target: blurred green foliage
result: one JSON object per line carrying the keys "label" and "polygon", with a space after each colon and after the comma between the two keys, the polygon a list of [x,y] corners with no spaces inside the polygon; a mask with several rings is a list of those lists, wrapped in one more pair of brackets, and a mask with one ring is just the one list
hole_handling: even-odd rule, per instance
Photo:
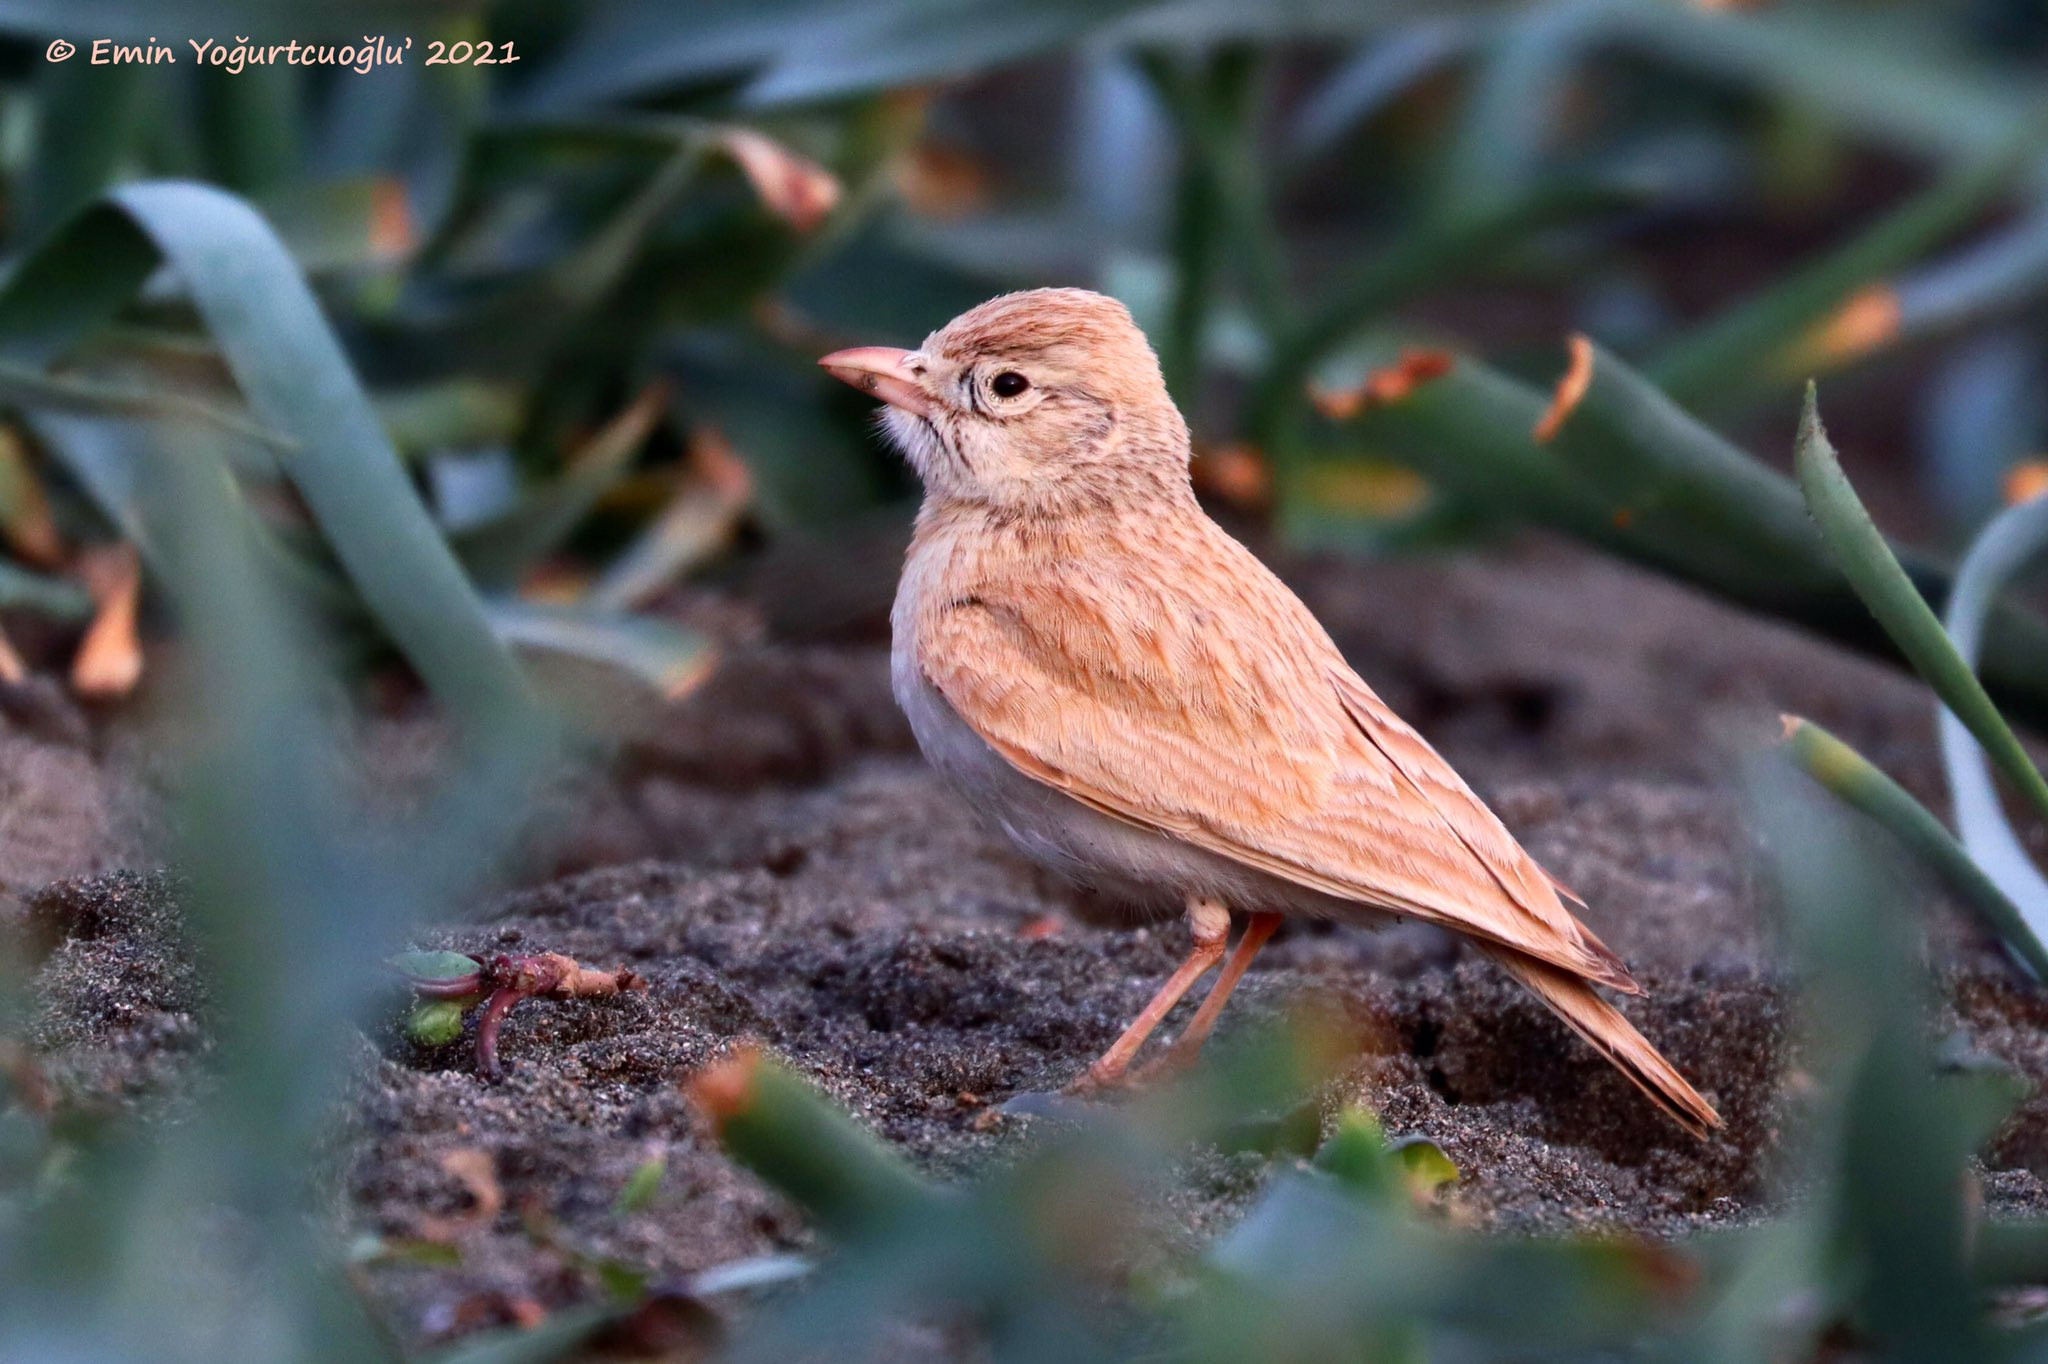
{"label": "blurred green foliage", "polygon": [[[1532,518],[1591,538],[1742,601],[1880,648],[1826,557],[1785,535],[1787,505],[1737,445],[1713,453],[1725,486],[1662,486],[1653,531],[1621,466],[1716,441],[1694,413],[1744,414],[1813,367],[1859,366],[1974,326],[2021,348],[2026,306],[2048,282],[2038,129],[2019,5],[1953,15],[1904,6],[1781,5],[1733,12],[1654,0],[1569,0],[1510,7],[1310,4],[1249,8],[1192,0],[998,6],[926,0],[553,4],[451,7],[424,27],[395,7],[322,3],[293,11],[292,34],[315,46],[411,38],[410,61],[373,67],[209,64],[191,39],[262,57],[279,21],[223,0],[158,8],[102,0],[74,12],[43,4],[0,7],[20,64],[7,93],[7,240],[33,255],[14,288],[9,398],[41,455],[69,536],[123,528],[137,425],[173,412],[241,433],[235,469],[260,507],[280,475],[312,504],[321,537],[277,529],[307,588],[425,667],[400,595],[372,589],[381,561],[319,510],[318,474],[259,387],[249,334],[207,309],[204,273],[143,292],[150,267],[177,254],[136,204],[196,191],[138,187],[87,211],[110,186],[165,177],[210,182],[246,197],[310,281],[364,391],[306,422],[337,445],[373,443],[372,413],[479,586],[603,606],[581,621],[500,608],[483,623],[511,645],[593,659],[663,690],[701,672],[702,644],[675,627],[617,620],[627,563],[638,602],[722,552],[743,517],[774,533],[818,534],[909,493],[902,474],[809,364],[841,341],[908,339],[1004,286],[1077,278],[1118,291],[1141,314],[1206,450],[1248,443],[1270,478],[1279,528],[1301,539],[1383,547]],[[1489,358],[1417,319],[1481,286],[1546,293],[1555,331],[1589,326],[1606,349],[1599,378],[1640,369],[1670,409],[1608,425],[1615,461],[1556,458],[1519,427],[1548,382],[1538,336],[1478,337]],[[2000,467],[2048,437],[2042,420],[1982,365],[1934,385],[1943,428],[1931,464],[1955,505],[1977,515]],[[1319,416],[1308,390],[1351,381],[1399,344],[1447,344],[1489,395],[1447,431],[1416,400],[1355,422]],[[2040,715],[2039,625],[2006,609],[1985,641],[1987,682],[2021,714]],[[1740,279],[1689,320],[1677,271],[1716,271],[1714,246],[1665,251],[1675,225],[1731,222]],[[1800,222],[1850,176],[1877,183],[1812,251],[1785,252],[1740,223]],[[1351,505],[1339,469],[1416,465],[1431,490]],[[697,453],[730,447],[748,476],[744,498],[713,496]],[[383,566],[387,578],[443,582],[417,609],[451,623],[448,572],[418,561]],[[176,63],[95,66],[92,44],[154,40]],[[948,82],[1024,62],[1017,95],[952,94]],[[490,42],[495,65],[425,65],[429,43]],[[1728,529],[1751,518],[1775,527],[1774,559],[1754,560]],[[1001,121],[1024,102],[1057,104],[1061,118]],[[224,199],[191,229],[228,241]],[[50,62],[43,40],[62,32],[82,55]],[[1939,598],[1942,573],[1925,560],[1913,572]]]}
{"label": "blurred green foliage", "polygon": [[1823,785],[1887,828],[1921,856],[1965,903],[1979,913],[2036,981],[2048,980],[2048,887],[1996,797],[1990,773],[1994,765],[2038,817],[2048,817],[2048,783],[1973,671],[1986,620],[2006,579],[2048,547],[2048,504],[2038,499],[2013,507],[1989,524],[1963,561],[1944,622],[1936,616],[1893,554],[1854,491],[1821,424],[1815,388],[1809,384],[1795,464],[1808,506],[1831,552],[1876,620],[1941,699],[1942,754],[1955,804],[1960,844],[1912,797],[1839,740],[1806,722],[1787,717],[1787,735],[1794,758]]}
{"label": "blurred green foliage", "polygon": [[[1531,521],[1865,647],[1896,645],[1939,686],[1962,841],[1815,731],[1789,754],[1897,829],[2033,963],[2048,891],[2003,817],[1977,742],[2037,801],[2041,782],[1998,714],[2048,715],[2044,625],[1999,592],[2048,534],[2048,501],[2003,512],[1956,571],[1879,536],[1809,428],[1800,487],[1738,443],[1816,369],[1896,424],[1901,373],[1924,408],[1920,475],[1962,524],[1985,517],[2005,467],[2048,443],[2039,379],[2048,252],[2039,73],[2048,31],[2026,3],[1707,6],[1664,0],[1551,0],[1525,5],[1149,0],[727,0],[415,5],[309,0],[284,12],[222,0],[0,0],[0,542],[0,607],[76,628],[95,611],[77,547],[128,540],[196,663],[183,698],[206,746],[182,777],[186,908],[216,996],[214,1072],[180,1123],[147,1132],[52,1109],[15,1051],[0,1051],[0,1356],[72,1359],[372,1359],[395,1355],[306,1213],[349,1033],[410,925],[450,917],[508,848],[562,736],[537,658],[569,659],[665,695],[703,675],[706,642],[648,606],[740,534],[823,536],[912,490],[812,358],[845,342],[909,340],[1001,287],[1060,281],[1110,288],[1147,324],[1206,457],[1244,449],[1271,484],[1232,490],[1295,540],[1379,551]],[[935,1187],[772,1061],[746,1062],[706,1097],[734,1154],[806,1207],[835,1245],[825,1264],[756,1263],[657,1289],[625,1266],[593,1266],[610,1299],[459,1352],[468,1361],[554,1358],[655,1304],[698,1323],[708,1295],[787,1283],[730,1345],[741,1358],[829,1352],[937,1318],[1000,1359],[1783,1358],[1850,1345],[1896,1358],[2042,1357],[2040,1330],[1993,1325],[1985,1291],[2048,1275],[2040,1228],[1973,1225],[1965,1161],[2013,1099],[2002,1076],[1941,1071],[1922,1031],[1926,984],[1893,883],[1777,759],[1757,770],[1751,802],[1778,855],[1790,940],[1805,969],[1812,1095],[1782,1217],[1683,1245],[1493,1240],[1447,1226],[1428,1203],[1447,1161],[1324,1099],[1300,1037],[1257,1038],[1167,1095],[1032,1139],[1009,1170],[967,1187]],[[371,824],[335,784],[318,695],[326,676],[397,654],[465,733],[425,813],[398,831]],[[1197,1254],[1163,1258],[1132,1242],[1141,1208],[1186,1151],[1201,1145],[1266,1152],[1275,1172],[1245,1220]],[[414,40],[406,63],[374,68],[200,65],[185,40]],[[1332,496],[1393,462],[1424,476],[1421,497]],[[155,38],[177,64],[95,66],[91,43]],[[498,66],[424,65],[429,41],[505,44]],[[17,962],[0,960],[0,1039],[21,1031]],[[1452,361],[1330,404],[1415,351]],[[1574,384],[1554,397],[1556,336],[1586,331]],[[1535,327],[1473,300],[1539,298]],[[654,1166],[619,1194],[622,1208],[660,1195]]]}

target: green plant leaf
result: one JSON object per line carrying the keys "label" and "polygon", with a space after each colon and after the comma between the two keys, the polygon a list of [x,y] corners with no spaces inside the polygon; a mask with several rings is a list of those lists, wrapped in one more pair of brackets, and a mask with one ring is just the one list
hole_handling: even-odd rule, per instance
{"label": "green plant leaf", "polygon": [[[1469,357],[1458,357],[1449,373],[1421,385],[1399,402],[1374,407],[1332,429],[1332,436],[1374,456],[1399,460],[1468,505],[1565,530],[1587,542],[1705,587],[1745,607],[1771,612],[1861,649],[1892,657],[1897,650],[1821,542],[1803,523],[1797,486],[1695,420],[1608,352],[1592,348],[1592,379],[1547,447],[1531,436],[1552,405],[1535,390]],[[2048,625],[2010,603],[1999,603],[1986,630],[1985,678],[2013,712],[2048,718],[2048,679],[2037,664],[2048,652]],[[1896,557],[1927,596],[1946,597],[1950,576],[1942,564],[1902,549]],[[1365,353],[1366,362],[1393,363],[1403,346],[1388,342]],[[1283,515],[1294,487],[1281,469]]]}
{"label": "green plant leaf", "polygon": [[734,1158],[802,1206],[829,1232],[842,1235],[911,1223],[941,1207],[944,1196],[810,1084],[779,1063],[749,1051],[715,1064],[692,1080],[692,1095],[716,1126],[723,1146]]}
{"label": "green plant leaf", "polygon": [[178,394],[61,373],[49,373],[33,367],[0,360],[0,403],[28,410],[49,411],[73,414],[176,420],[193,423],[280,453],[293,449],[295,442],[235,412]]}
{"label": "green plant leaf", "polygon": [[2048,1218],[2028,1217],[2016,1219],[1987,1218],[1976,1231],[1973,1268],[1981,1281],[1991,1285],[2038,1283],[2048,1278]]}
{"label": "green plant leaf", "polygon": [[633,1267],[615,1259],[605,1258],[596,1261],[590,1266],[605,1294],[618,1303],[637,1303],[649,1288],[649,1276],[646,1270]]}
{"label": "green plant leaf", "polygon": [[1847,23],[1843,12],[1830,6],[1779,8],[1738,12],[1649,0],[1616,0],[1608,5],[1600,38],[1717,79],[1735,82],[1819,112],[1844,129],[1923,157],[1946,159],[1986,156],[2007,142],[2015,128],[2038,110],[2038,94],[2019,71],[1962,60],[1932,20],[1935,10],[1910,7],[1869,14],[1869,22]]}
{"label": "green plant leaf", "polygon": [[[37,234],[45,232],[88,203],[118,179],[141,137],[145,108],[153,97],[161,97],[163,84],[159,72],[137,65],[91,67],[87,59],[70,63],[39,63],[34,85],[44,135],[36,141],[31,168],[22,189],[28,229]],[[76,33],[81,30],[68,24],[58,31]],[[0,7],[0,24],[5,22],[6,9]]]}
{"label": "green plant leaf", "polygon": [[1564,0],[1504,11],[1481,50],[1461,126],[1445,159],[1439,214],[1450,217],[1525,196],[1555,130],[1574,72],[1588,40],[1598,34],[1610,6],[1607,0]]}
{"label": "green plant leaf", "polygon": [[753,509],[771,529],[817,529],[857,517],[875,507],[881,486],[872,461],[873,440],[848,413],[861,413],[859,399],[841,386],[823,387],[810,356],[793,363],[789,357],[757,342],[704,332],[677,343],[665,357],[693,397],[692,413],[717,427],[756,480]]}
{"label": "green plant leaf", "polygon": [[[165,568],[160,547],[144,500],[149,461],[159,457],[163,439],[191,426],[185,422],[149,423],[127,419],[79,417],[46,410],[26,419],[41,445],[64,467],[112,526],[135,545],[158,572]],[[222,501],[223,521],[245,534],[266,567],[294,589],[302,604],[335,621],[363,621],[361,603],[329,559],[304,553],[257,516],[244,498],[229,496]],[[233,484],[225,468],[216,471],[223,488],[232,493]],[[228,454],[239,447],[226,446],[208,452]]]}
{"label": "green plant leaf", "polygon": [[605,6],[577,29],[553,62],[537,75],[521,104],[528,110],[578,109],[664,89],[699,85],[756,69],[789,42],[791,30],[826,9],[814,0],[700,0],[684,14],[653,0]]}
{"label": "green plant leaf", "polygon": [[524,573],[561,544],[597,503],[621,478],[667,410],[667,386],[658,383],[645,388],[637,399],[595,434],[568,461],[565,473],[500,515],[454,534],[454,548],[475,581],[488,591],[513,588]]}
{"label": "green plant leaf", "polygon": [[1465,53],[1472,43],[1475,27],[1461,16],[1418,21],[1366,42],[1323,81],[1292,117],[1286,143],[1290,160],[1304,163],[1331,151],[1394,102]]}
{"label": "green plant leaf", "polygon": [[358,177],[276,189],[264,194],[257,205],[304,270],[311,274],[394,265],[413,247],[407,192],[402,180],[381,176]]}
{"label": "green plant leaf", "polygon": [[570,1357],[597,1332],[619,1318],[623,1309],[613,1303],[602,1303],[570,1308],[553,1314],[533,1328],[511,1328],[480,1334],[449,1350],[426,1357],[429,1364],[553,1364]]}
{"label": "green plant leaf", "polygon": [[50,577],[5,560],[0,560],[0,608],[22,609],[63,621],[82,621],[90,618],[95,610],[92,596],[82,584],[65,579]]}
{"label": "green plant leaf", "polygon": [[1334,1130],[1317,1151],[1314,1160],[1314,1166],[1364,1194],[1384,1194],[1389,1186],[1388,1149],[1383,1129],[1376,1116],[1363,1107],[1349,1107],[1339,1116]]}
{"label": "green plant leaf", "polygon": [[811,1259],[782,1253],[749,1257],[710,1267],[690,1276],[689,1289],[694,1296],[705,1297],[778,1286],[805,1277],[817,1268]]}
{"label": "green plant leaf", "polygon": [[1680,338],[1645,367],[1646,375],[1680,405],[1695,406],[1761,380],[1797,378],[1821,358],[1795,354],[1793,345],[1861,287],[1885,281],[1981,214],[2038,155],[2040,132],[2030,127],[2025,135],[1994,155],[1956,170],[1835,249],[1799,267]]}
{"label": "green plant leaf", "polygon": [[401,974],[418,980],[430,982],[458,980],[477,973],[479,967],[476,958],[466,954],[449,950],[407,951],[390,958],[390,965]]}
{"label": "green plant leaf", "polygon": [[650,237],[696,177],[703,153],[693,141],[686,140],[604,226],[577,249],[549,269],[550,289],[560,304],[571,310],[586,309],[599,302],[623,280]]}
{"label": "green plant leaf", "polygon": [[301,67],[261,64],[236,72],[207,68],[193,71],[197,110],[197,147],[206,179],[246,196],[270,190],[292,179],[300,163]]}
{"label": "green plant leaf", "polygon": [[[1972,670],[1956,650],[1937,617],[1902,568],[1854,492],[1821,425],[1814,386],[1809,384],[1802,415],[1795,459],[1800,486],[1831,553],[1862,600],[1916,670],[1984,748],[1998,768],[2043,817],[2048,817],[2048,786]],[[1989,610],[1988,598],[1973,609]]]}
{"label": "green plant leaf", "polygon": [[1795,485],[1694,418],[1651,381],[1603,348],[1575,337],[1590,365],[1590,379],[1575,406],[1551,411],[1562,419],[1550,429],[1548,447],[1554,458],[1607,501],[1607,514],[1627,540],[1656,550],[1753,598],[1810,598],[1840,591],[1841,576],[1815,539]]}
{"label": "green plant leaf", "polygon": [[479,600],[424,509],[362,388],[297,267],[269,227],[246,203],[215,189],[179,181],[126,186],[71,221],[27,259],[0,291],[0,355],[45,365],[131,297],[161,261],[174,267],[219,346],[259,422],[296,443],[282,462],[379,624],[465,724],[516,717],[531,705],[525,684],[484,617]]}
{"label": "green plant leaf", "polygon": [[622,1187],[615,1201],[613,1211],[615,1216],[624,1217],[644,1210],[651,1205],[666,1174],[666,1158],[657,1154],[638,1166]]}
{"label": "green plant leaf", "polygon": [[1989,235],[1903,276],[1898,283],[1898,345],[1954,331],[1975,322],[2008,315],[2037,300],[2048,286],[2048,214],[2037,210],[2007,228]]}
{"label": "green plant leaf", "polygon": [[820,16],[780,52],[770,67],[745,90],[746,101],[757,106],[816,101],[973,72],[1017,61],[1081,37],[1128,12],[1143,8],[1152,0],[1042,0],[1026,9],[994,0],[877,0]]}
{"label": "green plant leaf", "polygon": [[494,599],[486,603],[485,612],[498,636],[519,647],[597,664],[631,678],[658,696],[672,699],[684,695],[708,674],[717,654],[707,637],[682,626],[650,617],[611,613],[580,606],[554,606],[517,600]]}
{"label": "green plant leaf", "polygon": [[[153,35],[166,42],[168,32],[200,36],[248,31],[255,20],[276,16],[267,6],[244,0],[6,0],[0,7],[0,31],[24,36],[99,35],[139,44]],[[290,11],[292,34],[301,39],[321,37],[344,41],[387,25],[398,31],[421,16],[413,0],[297,0]],[[482,10],[481,0],[441,0],[434,12],[439,19],[449,20]]]}
{"label": "green plant leaf", "polygon": [[1752,822],[1770,852],[1785,911],[1786,938],[1805,977],[1804,1006],[1816,1023],[1802,1048],[1802,1066],[1815,1077],[1817,1102],[1802,1121],[1814,1135],[1812,1170],[1834,1191],[1816,1210],[1835,1267],[1851,1254],[1859,1272],[1846,1278],[1825,1267],[1815,1285],[1841,1300],[1811,1317],[1816,1331],[1840,1312],[1852,1312],[1871,1334],[1873,1348],[1887,1358],[1978,1358],[1989,1351],[1984,1316],[1968,1281],[1966,1171],[1982,1107],[1958,1104],[1940,1088],[1927,1020],[1934,989],[1920,958],[1921,927],[1890,860],[1852,838],[1849,817],[1784,763],[1756,762],[1748,769]]}
{"label": "green plant leaf", "polygon": [[[2025,912],[2036,933],[2048,932],[2048,883],[2007,818],[1987,766],[1985,752],[1953,708],[1943,708],[1938,718],[1940,743],[1958,830],[1975,863]],[[2048,546],[2048,499],[2037,498],[2005,510],[1983,529],[1962,562],[1945,614],[1946,632],[1957,656],[1967,668],[1975,665],[1988,616],[2003,586]]]}
{"label": "green plant leaf", "polygon": [[405,1031],[410,1040],[421,1046],[445,1046],[461,1037],[466,1009],[462,1002],[451,1000],[426,1000],[415,1005],[405,1022]]}
{"label": "green plant leaf", "polygon": [[1474,261],[1495,258],[1538,233],[1565,223],[1587,220],[1653,198],[1657,187],[1637,179],[1563,178],[1503,203],[1490,204],[1459,217],[1435,220],[1413,228],[1355,272],[1332,283],[1306,319],[1275,342],[1275,351],[1259,384],[1251,420],[1253,433],[1271,445],[1279,422],[1303,402],[1305,385],[1319,366],[1399,304],[1471,269]]}
{"label": "green plant leaf", "polygon": [[2048,950],[2016,904],[1926,808],[1896,782],[1827,730],[1802,718],[1786,717],[1786,750],[1794,762],[1813,779],[1852,808],[1869,817],[1908,848],[1966,906],[1980,918],[2037,980],[2048,980]]}
{"label": "green plant leaf", "polygon": [[1388,1154],[1401,1168],[1411,1190],[1419,1195],[1432,1195],[1439,1189],[1455,1182],[1461,1177],[1458,1167],[1444,1151],[1432,1141],[1419,1135],[1399,1138],[1388,1146]]}
{"label": "green plant leaf", "polygon": [[356,1239],[347,1249],[347,1260],[352,1265],[402,1264],[438,1268],[454,1268],[462,1265],[461,1247],[445,1242],[414,1238],[366,1235]]}
{"label": "green plant leaf", "polygon": [[525,416],[525,397],[513,386],[493,381],[460,377],[416,387],[382,392],[375,398],[379,415],[394,446],[408,458],[433,451],[510,443],[520,430]]}

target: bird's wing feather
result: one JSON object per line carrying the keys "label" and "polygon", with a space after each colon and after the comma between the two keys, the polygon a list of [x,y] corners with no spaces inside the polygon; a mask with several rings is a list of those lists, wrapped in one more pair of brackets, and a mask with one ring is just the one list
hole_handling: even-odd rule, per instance
{"label": "bird's wing feather", "polygon": [[1439,756],[1355,675],[1304,606],[1252,556],[1218,531],[1212,553],[1177,556],[1174,573],[1105,575],[1059,569],[976,584],[973,592],[929,601],[916,620],[918,665],[961,718],[1018,770],[1108,815],[1160,832],[1310,889],[1453,927],[1623,990],[1638,989],[1622,965],[1560,902],[1553,882]]}

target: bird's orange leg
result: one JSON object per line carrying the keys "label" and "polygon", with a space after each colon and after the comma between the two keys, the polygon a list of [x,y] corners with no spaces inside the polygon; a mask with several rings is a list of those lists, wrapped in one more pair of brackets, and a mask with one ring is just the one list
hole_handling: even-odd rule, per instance
{"label": "bird's orange leg", "polygon": [[1171,1069],[1192,1061],[1199,1052],[1214,1028],[1229,998],[1254,958],[1280,925],[1282,916],[1272,912],[1254,912],[1229,959],[1186,1029],[1167,1054],[1147,1069]]}
{"label": "bird's orange leg", "polygon": [[1082,1093],[1119,1084],[1137,1052],[1173,1008],[1201,976],[1223,958],[1229,930],[1229,912],[1219,901],[1191,898],[1186,915],[1194,945],[1171,977],[1163,984],[1128,1028],[1071,1088]]}

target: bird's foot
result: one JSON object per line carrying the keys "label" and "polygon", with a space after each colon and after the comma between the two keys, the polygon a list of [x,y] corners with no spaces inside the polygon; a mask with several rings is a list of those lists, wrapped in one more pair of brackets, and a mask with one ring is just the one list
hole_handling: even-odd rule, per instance
{"label": "bird's foot", "polygon": [[1067,1086],[1061,1093],[1072,1098],[1098,1098],[1144,1091],[1176,1078],[1192,1064],[1199,1049],[1189,1050],[1176,1045],[1143,1064],[1111,1069],[1098,1062]]}
{"label": "bird's foot", "polygon": [[1090,1098],[1099,1097],[1122,1088],[1128,1083],[1128,1072],[1108,1072],[1097,1063],[1085,1071],[1060,1091],[1063,1096],[1071,1098]]}
{"label": "bird's foot", "polygon": [[1177,1079],[1193,1065],[1200,1053],[1199,1045],[1191,1048],[1176,1044],[1146,1063],[1137,1067],[1127,1076],[1125,1083],[1132,1087],[1154,1087]]}
{"label": "bird's foot", "polygon": [[1060,1092],[1066,1097],[1081,1099],[1099,1099],[1132,1092],[1144,1087],[1146,1068],[1121,1065],[1109,1066],[1098,1060]]}

